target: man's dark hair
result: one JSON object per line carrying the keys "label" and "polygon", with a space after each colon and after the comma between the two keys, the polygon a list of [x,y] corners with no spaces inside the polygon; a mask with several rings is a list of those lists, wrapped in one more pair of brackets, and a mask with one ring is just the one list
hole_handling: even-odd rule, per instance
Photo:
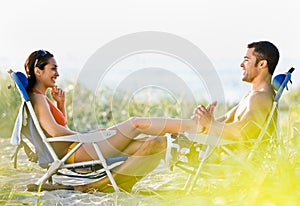
{"label": "man's dark hair", "polygon": [[279,52],[276,46],[270,42],[266,41],[258,41],[260,42],[255,42],[248,44],[248,48],[254,48],[254,54],[256,57],[256,67],[258,63],[258,62],[262,60],[266,60],[267,62],[268,67],[268,71],[272,76],[279,60]]}

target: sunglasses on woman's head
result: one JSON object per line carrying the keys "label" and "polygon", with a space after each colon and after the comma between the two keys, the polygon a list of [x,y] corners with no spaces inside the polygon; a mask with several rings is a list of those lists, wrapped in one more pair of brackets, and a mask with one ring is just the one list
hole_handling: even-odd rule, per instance
{"label": "sunglasses on woman's head", "polygon": [[38,50],[35,56],[35,60],[34,67],[35,68],[37,64],[39,59],[41,56],[44,56],[48,53],[44,50]]}

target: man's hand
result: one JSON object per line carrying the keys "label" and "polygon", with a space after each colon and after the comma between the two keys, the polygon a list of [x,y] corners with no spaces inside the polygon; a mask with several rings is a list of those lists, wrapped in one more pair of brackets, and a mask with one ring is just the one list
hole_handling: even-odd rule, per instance
{"label": "man's hand", "polygon": [[213,113],[215,108],[217,104],[217,102],[214,102],[205,107],[202,105],[201,105],[194,110],[194,114],[192,118],[194,120],[198,121],[199,124],[206,128],[209,128],[212,122],[216,120],[215,119]]}
{"label": "man's hand", "polygon": [[207,109],[212,115],[214,111],[214,110],[217,105],[217,102],[216,101],[208,105]]}

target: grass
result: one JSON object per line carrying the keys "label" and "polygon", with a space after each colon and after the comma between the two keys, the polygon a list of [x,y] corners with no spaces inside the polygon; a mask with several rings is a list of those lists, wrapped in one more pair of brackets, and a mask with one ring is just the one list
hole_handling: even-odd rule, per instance
{"label": "grass", "polygon": [[[45,172],[35,164],[28,162],[24,152],[20,152],[18,168],[14,169],[10,158],[15,150],[15,146],[9,144],[9,138],[18,109],[20,100],[18,93],[14,88],[8,91],[7,87],[11,82],[1,74],[0,91],[0,98],[6,101],[0,101],[0,137],[0,156],[1,160],[0,167],[0,205],[67,205],[72,204],[131,205],[265,205],[297,205],[300,201],[300,157],[299,153],[300,149],[299,117],[300,113],[300,88],[295,89],[286,94],[282,102],[289,102],[290,107],[286,108],[281,118],[281,136],[283,140],[282,144],[264,145],[258,148],[253,161],[246,161],[247,150],[243,149],[236,150],[236,155],[226,155],[222,149],[218,149],[209,159],[194,191],[189,196],[180,192],[188,175],[178,168],[171,172],[161,164],[160,166],[135,185],[134,193],[116,193],[106,194],[102,193],[86,194],[75,191],[61,191],[34,193],[26,192],[25,188],[26,184],[34,182]],[[129,97],[116,94],[113,100],[109,99],[111,91],[107,89],[104,93],[94,95],[81,88],[76,90],[76,97],[82,97],[77,104],[68,104],[67,108],[69,125],[73,130],[84,131],[90,130],[100,127],[108,127],[131,116],[149,116],[188,117],[180,107],[182,99],[175,103],[172,99],[165,98],[158,101],[132,99],[128,101]],[[74,94],[74,88],[71,83],[65,86],[67,93],[67,101],[70,103]],[[195,105],[189,104],[190,112]],[[77,107],[73,112],[74,105]],[[130,102],[128,105],[123,102]]]}

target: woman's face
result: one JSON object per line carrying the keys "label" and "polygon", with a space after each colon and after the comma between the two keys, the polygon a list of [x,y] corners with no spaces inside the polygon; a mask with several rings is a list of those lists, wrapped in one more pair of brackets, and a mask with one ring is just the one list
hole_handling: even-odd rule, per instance
{"label": "woman's face", "polygon": [[56,83],[56,80],[59,75],[58,71],[57,64],[54,58],[50,58],[48,61],[48,63],[44,68],[44,70],[40,70],[39,68],[40,75],[36,78],[39,79],[42,84],[44,84],[45,87],[54,87]]}

